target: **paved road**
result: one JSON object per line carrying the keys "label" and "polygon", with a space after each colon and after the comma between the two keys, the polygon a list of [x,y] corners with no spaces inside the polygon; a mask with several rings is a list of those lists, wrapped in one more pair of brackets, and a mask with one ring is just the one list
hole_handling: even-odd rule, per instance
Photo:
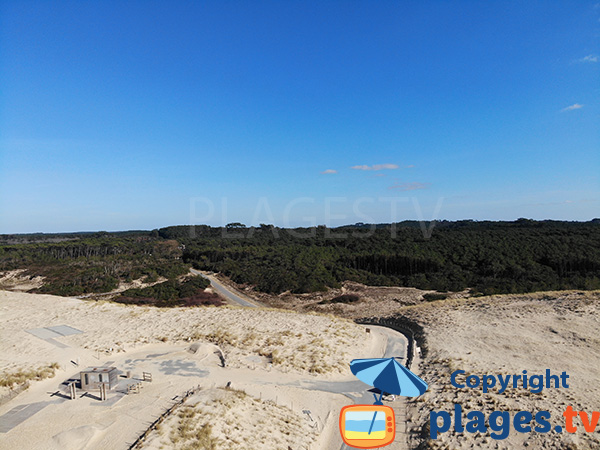
{"label": "paved road", "polygon": [[258,305],[250,301],[247,297],[231,288],[226,286],[213,276],[194,269],[189,269],[193,274],[202,276],[204,278],[210,281],[212,287],[221,295],[225,298],[232,302],[241,306],[248,307],[258,307]]}
{"label": "paved road", "polygon": [[[387,343],[383,358],[396,358],[400,363],[405,364],[406,353],[408,342],[405,336],[400,333],[388,328],[378,327],[387,334]],[[397,425],[395,442],[388,448],[405,448],[406,443],[405,430],[400,426],[403,419],[402,415],[405,408],[404,402],[404,398],[400,397],[396,397],[395,405],[396,421]],[[373,393],[369,391],[364,383],[357,381],[362,388],[362,395],[358,398],[353,399],[355,404],[370,404],[374,403]],[[340,448],[342,450],[352,449],[343,443]],[[351,397],[347,393],[346,396]]]}
{"label": "paved road", "polygon": [[[357,404],[373,404],[375,400],[369,386],[358,380],[352,381],[336,382],[320,381],[302,381],[296,383],[300,388],[333,393],[341,394],[349,398],[350,402]],[[386,349],[382,357],[388,358],[392,357],[397,358],[400,363],[405,363],[406,351],[408,342],[404,335],[388,328],[382,327],[370,326],[371,329],[376,328],[385,334],[387,338],[387,342]],[[390,405],[395,408],[397,426],[395,442],[388,447],[391,449],[405,449],[406,445],[404,412],[405,408],[404,398],[400,397],[396,397],[394,403]],[[336,432],[329,443],[329,448],[335,448],[341,439]],[[352,448],[342,443],[339,450],[348,450]]]}
{"label": "paved road", "polygon": [[[369,387],[364,383],[358,380],[340,382],[318,381],[303,382],[301,387],[310,389],[342,394],[352,399],[358,404],[371,404],[374,402],[372,393],[368,391]],[[400,363],[404,363],[407,344],[406,338],[400,333],[385,327],[370,326],[370,328],[377,328],[386,334],[387,338],[387,343],[385,352],[382,358],[388,358],[392,357],[397,358]]]}
{"label": "paved road", "polygon": [[[374,400],[373,393],[369,391],[369,387],[359,380],[346,382],[308,381],[298,383],[302,388],[345,395],[355,404],[373,404]],[[377,327],[385,333],[387,337],[387,342],[385,351],[382,357],[389,358],[393,357],[398,359],[401,363],[405,364],[406,352],[408,342],[405,336],[398,332],[385,327]],[[192,273],[199,275],[209,280],[212,287],[224,297],[234,303],[246,307],[258,307],[259,305],[253,303],[242,294],[229,287],[227,287],[212,275],[198,271],[194,269],[190,269]],[[391,445],[395,448],[405,448],[405,445],[402,428],[397,427],[395,443]],[[404,401],[401,397],[397,397],[395,406],[400,406],[403,411],[404,408]],[[342,443],[340,450],[346,450],[351,448]],[[340,438],[336,436],[332,442],[339,442]],[[403,419],[402,417],[397,417],[397,423]]]}

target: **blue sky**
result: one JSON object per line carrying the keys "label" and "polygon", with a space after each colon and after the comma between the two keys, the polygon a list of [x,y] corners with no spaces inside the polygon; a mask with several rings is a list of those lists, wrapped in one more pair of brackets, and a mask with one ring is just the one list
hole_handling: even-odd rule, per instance
{"label": "blue sky", "polygon": [[517,218],[587,220],[600,215],[600,3],[583,1],[451,1],[360,2],[260,1],[4,2],[0,6],[0,233],[148,229],[175,224],[272,223],[289,226],[430,218],[512,220]]}

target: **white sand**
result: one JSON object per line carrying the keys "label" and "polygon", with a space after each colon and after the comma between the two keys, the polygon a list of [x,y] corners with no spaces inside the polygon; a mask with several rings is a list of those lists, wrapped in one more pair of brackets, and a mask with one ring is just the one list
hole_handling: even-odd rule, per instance
{"label": "white sand", "polygon": [[[483,410],[488,417],[493,410],[508,411],[513,415],[518,411],[548,411],[552,413],[551,426],[564,425],[562,414],[568,404],[576,410],[598,411],[600,403],[600,386],[597,381],[600,367],[600,291],[585,293],[567,292],[498,296],[465,300],[442,301],[402,309],[401,313],[425,325],[429,353],[421,363],[422,377],[430,383],[430,388],[417,402],[419,411],[414,418],[416,426],[428,422],[430,410],[452,412],[455,402],[463,405],[463,421],[468,411]],[[509,449],[526,447],[532,449],[600,449],[600,426],[592,433],[586,433],[578,420],[579,424],[577,433],[517,433],[513,427],[507,440],[494,441],[487,435],[443,433],[432,444],[432,448],[488,448]],[[564,371],[569,375],[569,388],[545,389],[540,394],[532,394],[527,389],[509,387],[502,395],[495,390],[485,394],[479,389],[457,389],[450,384],[450,374],[457,369],[481,376],[485,374],[521,375],[524,369],[529,375],[545,374],[546,368],[559,375]]]}
{"label": "white sand", "polygon": [[157,450],[161,448],[195,448],[218,449],[232,449],[271,448],[275,449],[304,448],[313,444],[317,436],[315,428],[301,413],[292,411],[289,407],[277,405],[272,402],[253,398],[242,391],[219,389],[208,389],[202,391],[188,400],[186,405],[180,408],[159,426],[158,430],[151,435],[143,447],[148,450]]}
{"label": "white sand", "polygon": [[[347,366],[352,358],[381,356],[386,340],[381,333],[365,333],[364,328],[346,320],[318,315],[306,315],[276,310],[208,307],[165,309],[121,305],[52,296],[0,291],[0,368],[5,372],[57,362],[61,365],[55,378],[34,382],[30,389],[0,407],[0,416],[27,405],[48,402],[40,411],[0,436],[0,449],[125,449],[164,411],[186,390],[200,385],[199,407],[205,407],[221,395],[221,388],[230,380],[233,388],[248,392],[238,410],[251,412],[252,418],[240,425],[239,444],[225,440],[226,428],[214,428],[214,434],[225,448],[247,448],[248,428],[257,426],[265,443],[260,448],[277,448],[288,439],[292,448],[332,448],[342,443],[337,433],[337,411],[350,401],[342,395],[303,389],[303,382],[313,380],[354,380]],[[62,382],[77,375],[82,366],[114,365],[124,372],[130,369],[135,379],[145,371],[153,373],[153,383],[146,383],[139,394],[121,395],[110,393],[106,404],[87,396],[68,401],[51,393],[66,390]],[[57,342],[67,346],[63,348],[29,334],[26,329],[65,325],[81,330],[82,334],[56,338]],[[266,434],[259,424],[279,423],[276,432]],[[307,416],[301,412],[310,409],[317,424],[311,427]],[[225,353],[227,367],[221,367],[219,352]],[[264,407],[266,399],[275,402],[277,407]],[[226,414],[217,409],[217,417]],[[192,343],[196,352],[188,351]],[[71,361],[79,362],[78,368]]]}
{"label": "white sand", "polygon": [[33,277],[25,275],[26,269],[17,269],[0,273],[0,289],[6,289],[14,291],[20,291],[25,292],[34,289],[39,288],[43,285],[44,277],[40,276],[35,276]]}

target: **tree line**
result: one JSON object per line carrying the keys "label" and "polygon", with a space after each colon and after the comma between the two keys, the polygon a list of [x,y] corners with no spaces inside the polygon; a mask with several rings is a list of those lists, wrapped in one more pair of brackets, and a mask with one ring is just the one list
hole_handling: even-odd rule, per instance
{"label": "tree line", "polygon": [[227,230],[203,227],[192,234],[196,235],[191,239],[189,227],[170,227],[159,230],[160,236],[180,239],[187,244],[182,258],[197,268],[222,272],[237,282],[253,285],[261,291],[276,293],[287,291],[302,293],[337,286],[346,279],[370,285],[397,285],[444,291],[459,291],[469,288],[478,294],[513,293],[561,289],[600,289],[600,224],[598,220],[586,222],[535,221],[523,219],[512,222],[443,222],[436,224],[428,239],[417,222],[370,226],[363,225],[342,227],[331,230],[321,227],[314,229],[246,228],[251,237],[223,238]]}
{"label": "tree line", "polygon": [[237,222],[224,227],[196,226],[175,226],[149,231],[41,236],[35,235],[0,236],[0,270],[27,268],[29,274],[46,276],[46,283],[40,291],[64,295],[112,290],[120,282],[141,278],[154,282],[159,276],[172,280],[188,271],[189,266],[224,273],[237,283],[251,285],[262,292],[277,293],[288,291],[296,293],[311,292],[339,286],[345,279],[371,285],[406,286],[443,291],[471,290],[476,294],[514,293],[566,289],[600,289],[600,219],[584,222],[539,221],[520,219],[512,222],[474,221],[441,221],[424,227],[431,233],[424,233],[422,223],[412,221],[390,224],[358,224],[332,229],[322,226],[310,228],[281,228],[266,224],[251,228]]}
{"label": "tree line", "polygon": [[147,232],[134,234],[112,233],[69,235],[69,239],[59,240],[54,236],[40,238],[36,235],[11,236],[10,242],[29,242],[0,245],[0,272],[16,269],[25,269],[28,276],[44,276],[44,285],[37,292],[68,296],[106,292],[116,289],[121,282],[129,282],[139,278],[152,283],[160,278],[174,279],[188,272],[189,268],[181,259],[182,251],[177,241],[159,238],[157,233]]}

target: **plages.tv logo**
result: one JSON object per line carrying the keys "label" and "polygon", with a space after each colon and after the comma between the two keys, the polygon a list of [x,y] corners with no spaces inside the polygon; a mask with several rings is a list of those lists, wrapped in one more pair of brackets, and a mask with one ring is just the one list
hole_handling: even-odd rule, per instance
{"label": "plages.tv logo", "polygon": [[[563,420],[552,427],[551,412],[545,410],[532,412],[528,411],[518,411],[513,416],[507,411],[499,411],[495,410],[489,414],[489,419],[483,411],[470,411],[464,416],[461,404],[454,404],[453,414],[446,411],[431,411],[429,423],[431,439],[437,439],[440,433],[448,432],[453,423],[455,433],[486,433],[491,429],[490,436],[496,440],[503,440],[509,436],[511,427],[520,433],[547,433],[553,431],[560,434],[564,430],[569,433],[575,433],[581,425],[585,432],[590,433],[594,432],[600,420],[600,411],[587,412],[574,410],[570,404],[562,413]],[[451,384],[458,389],[480,389],[484,394],[496,389],[500,395],[510,388],[514,389],[527,390],[534,394],[541,392],[544,388],[549,389],[569,388],[568,380],[570,375],[563,371],[560,375],[552,374],[550,369],[546,369],[544,375],[540,374],[531,375],[524,369],[520,375],[494,375],[486,374],[482,376],[471,374],[467,376],[465,370],[456,370],[451,375]]]}
{"label": "plages.tv logo", "polygon": [[375,401],[372,405],[368,404],[349,405],[342,408],[339,419],[340,434],[344,443],[352,448],[371,449],[389,445],[394,441],[396,432],[394,411],[392,407],[383,405],[383,395],[387,394],[416,397],[424,393],[428,386],[423,380],[392,358],[375,358],[373,359],[355,359],[350,364],[350,368],[353,374],[361,381],[375,388],[379,392],[379,397],[374,393]]}

